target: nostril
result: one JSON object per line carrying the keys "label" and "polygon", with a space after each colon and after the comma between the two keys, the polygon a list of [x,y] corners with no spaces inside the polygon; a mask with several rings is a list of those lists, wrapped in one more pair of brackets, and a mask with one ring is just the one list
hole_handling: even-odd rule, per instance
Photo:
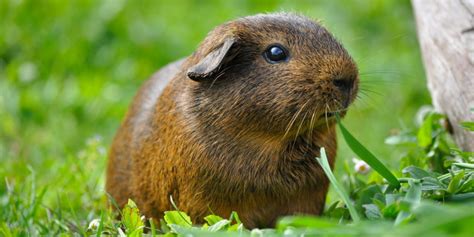
{"label": "nostril", "polygon": [[354,80],[348,79],[335,79],[334,81],[333,79],[333,84],[341,90],[344,91],[350,91],[352,89]]}

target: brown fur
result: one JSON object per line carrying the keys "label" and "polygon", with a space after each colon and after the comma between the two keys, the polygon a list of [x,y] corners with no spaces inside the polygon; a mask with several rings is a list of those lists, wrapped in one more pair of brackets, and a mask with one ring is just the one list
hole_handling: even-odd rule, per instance
{"label": "brown fur", "polygon": [[[183,60],[173,63],[161,70],[142,86],[134,100],[124,121],[116,136],[110,152],[106,189],[120,205],[124,205],[128,198],[132,198],[147,217],[162,218],[164,211],[173,209],[169,199],[171,195],[180,210],[187,212],[197,223],[202,222],[204,217],[212,212],[227,217],[231,211],[237,211],[246,227],[272,227],[278,217],[297,213],[322,214],[329,182],[314,158],[319,156],[319,149],[325,146],[332,166],[336,155],[336,136],[333,118],[326,118],[332,112],[345,110],[357,93],[358,77],[357,67],[346,51],[327,30],[315,22],[304,17],[292,14],[270,14],[247,17],[226,23],[212,30],[194,54]],[[289,50],[288,62],[269,64],[262,55],[267,46],[277,42]],[[349,84],[349,90],[342,89],[334,84],[335,79]]]}

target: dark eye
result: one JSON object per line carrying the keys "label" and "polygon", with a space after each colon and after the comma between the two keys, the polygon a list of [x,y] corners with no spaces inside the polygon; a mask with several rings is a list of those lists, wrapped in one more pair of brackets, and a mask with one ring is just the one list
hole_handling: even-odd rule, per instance
{"label": "dark eye", "polygon": [[283,46],[279,45],[271,45],[265,50],[264,55],[265,59],[270,63],[278,63],[284,61],[286,61],[288,58],[286,51],[286,50]]}

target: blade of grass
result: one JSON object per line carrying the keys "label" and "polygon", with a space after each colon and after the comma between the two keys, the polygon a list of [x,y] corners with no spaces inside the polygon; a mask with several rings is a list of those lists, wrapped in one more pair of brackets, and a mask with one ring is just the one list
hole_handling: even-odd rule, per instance
{"label": "blade of grass", "polygon": [[331,170],[331,168],[327,159],[327,156],[324,148],[320,148],[320,158],[316,158],[316,159],[324,171],[326,175],[330,181],[336,192],[343,200],[347,207],[352,218],[354,222],[358,222],[360,221],[360,217],[350,199],[346,192],[344,190],[342,186],[336,179]]}
{"label": "blade of grass", "polygon": [[342,123],[338,114],[336,114],[337,122],[345,140],[348,145],[354,153],[367,163],[370,167],[376,171],[389,182],[390,185],[396,188],[400,188],[400,183],[396,177],[392,174],[388,168],[381,162],[366,148],[346,129]]}
{"label": "blade of grass", "polygon": [[466,163],[454,163],[451,165],[454,165],[458,167],[469,169],[474,169],[474,164]]}
{"label": "blade of grass", "polygon": [[102,232],[104,227],[104,211],[101,211],[100,221],[99,224],[98,229],[96,235],[98,237],[102,236]]}
{"label": "blade of grass", "polygon": [[151,236],[154,237],[156,236],[156,229],[152,218],[150,218],[149,221],[151,232]]}

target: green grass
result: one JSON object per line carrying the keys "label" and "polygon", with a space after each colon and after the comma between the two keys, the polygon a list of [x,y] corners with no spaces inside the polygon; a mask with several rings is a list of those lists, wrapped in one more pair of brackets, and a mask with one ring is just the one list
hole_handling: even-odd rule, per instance
{"label": "green grass", "polygon": [[[411,7],[408,0],[334,1],[228,1],[224,0],[198,1],[136,1],[114,0],[103,1],[5,0],[0,3],[0,236],[22,235],[96,234],[98,230],[86,230],[90,222],[98,218],[104,231],[117,234],[117,228],[124,224],[113,219],[112,210],[107,209],[104,187],[104,175],[107,149],[132,97],[141,83],[161,66],[192,53],[196,46],[214,26],[236,17],[271,11],[296,11],[321,20],[349,50],[360,67],[361,79],[361,96],[343,121],[346,128],[350,131],[398,177],[427,181],[422,188],[435,188],[443,192],[423,190],[423,197],[438,201],[444,198],[456,201],[466,199],[470,173],[468,169],[462,174],[457,163],[465,166],[470,162],[468,153],[456,152],[461,160],[453,158],[449,139],[427,139],[426,134],[440,132],[440,128],[427,121],[414,131],[413,118],[421,106],[430,103],[423,73]],[[371,225],[363,205],[367,205],[371,219],[381,215],[383,224],[373,227],[374,233],[394,221],[399,211],[394,193],[389,200],[367,201],[369,195],[385,195],[382,177],[374,172],[366,176],[354,172],[350,159],[356,155],[341,141],[334,175],[344,187],[363,220],[352,229],[364,232]],[[304,222],[314,231],[316,227],[332,233],[331,226],[351,231],[331,220],[293,218],[282,220],[274,233],[282,233]],[[330,192],[326,217],[350,222],[349,211],[340,203],[337,193]],[[462,207],[442,208],[439,214],[454,213],[459,213]],[[409,190],[408,180],[402,184],[402,190]],[[437,220],[438,216],[428,215],[426,221]],[[426,208],[440,208],[429,202]],[[470,121],[466,121],[465,128],[472,128]],[[238,223],[233,219],[225,228]],[[165,227],[156,226],[157,233]],[[458,218],[473,218],[465,214]],[[407,210],[414,214],[418,209]],[[424,173],[419,169],[436,173]]]}
{"label": "green grass", "polygon": [[332,185],[335,191],[340,197],[344,203],[344,204],[347,208],[352,220],[356,223],[360,221],[360,217],[353,204],[351,200],[342,186],[337,180],[332,172],[332,170],[327,159],[327,155],[326,154],[324,146],[320,151],[321,155],[321,158],[316,158],[319,164],[323,169]]}
{"label": "green grass", "polygon": [[[321,157],[317,159],[343,203],[336,202],[326,209],[323,217],[299,216],[282,217],[278,222],[276,229],[261,229],[246,230],[234,212],[228,220],[213,214],[205,218],[207,223],[202,226],[194,226],[190,217],[175,206],[175,211],[165,212],[164,225],[161,229],[150,231],[169,235],[200,236],[218,235],[223,236],[280,236],[284,235],[295,236],[308,235],[341,236],[466,236],[472,235],[471,225],[474,220],[474,167],[474,153],[459,153],[444,129],[436,118],[443,118],[438,114],[430,112],[424,116],[422,127],[417,130],[406,131],[405,135],[414,138],[410,143],[412,147],[406,151],[420,151],[421,166],[428,168],[422,169],[419,162],[415,160],[407,160],[402,170],[404,177],[397,180],[398,186],[382,180],[365,182],[360,172],[348,170],[346,174],[351,178],[339,182],[332,172],[326,156],[325,148],[321,148]],[[136,225],[129,227],[130,219],[139,220],[139,211],[133,202],[129,201],[129,205],[124,208],[124,212],[133,208],[132,217],[124,218],[117,224],[128,232],[138,230]],[[379,169],[381,164],[373,161],[378,160],[369,152],[360,152],[361,159],[371,160],[371,167],[382,175],[386,172],[393,176],[387,168]],[[356,152],[366,149],[345,129],[345,139]],[[438,169],[436,156],[443,161],[442,170],[434,171]],[[439,145],[447,144],[451,152],[447,153]],[[422,131],[428,128],[434,132],[427,134]],[[138,226],[139,231],[146,226],[142,223]],[[340,128],[345,127],[339,122]]]}

